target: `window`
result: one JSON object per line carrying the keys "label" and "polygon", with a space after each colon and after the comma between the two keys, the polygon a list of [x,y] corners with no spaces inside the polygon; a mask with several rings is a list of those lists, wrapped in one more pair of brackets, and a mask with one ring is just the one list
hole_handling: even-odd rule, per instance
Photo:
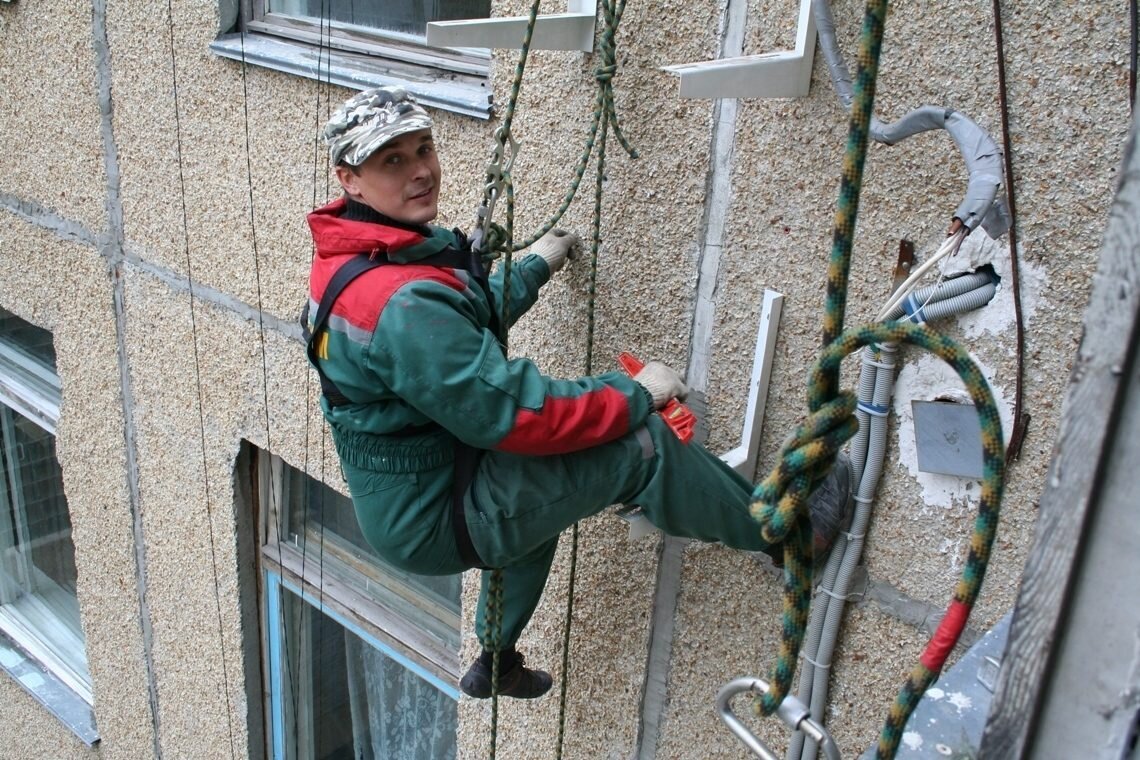
{"label": "window", "polygon": [[89,710],[73,703],[76,697],[89,708],[93,700],[76,590],[77,575],[69,512],[55,447],[55,433],[59,415],[60,389],[51,334],[0,308],[0,665],[63,719],[90,741],[94,739]]}
{"label": "window", "polygon": [[233,19],[246,34],[222,34],[210,48],[224,56],[356,89],[393,84],[403,85],[424,104],[489,119],[490,114],[489,49],[445,49],[426,45],[426,23],[432,21],[490,17],[490,0],[251,0],[242,3],[241,18]]}
{"label": "window", "polygon": [[425,577],[406,574],[385,564],[369,549],[358,528],[351,501],[271,455],[257,452],[256,498],[261,514],[262,611],[270,756],[281,760],[339,758],[409,760],[445,760],[456,756],[460,576]]}

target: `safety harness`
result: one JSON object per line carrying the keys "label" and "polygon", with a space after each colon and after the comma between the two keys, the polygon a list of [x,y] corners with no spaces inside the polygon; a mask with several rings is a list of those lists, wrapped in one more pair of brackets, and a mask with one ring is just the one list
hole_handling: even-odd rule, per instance
{"label": "safety harness", "polygon": [[[310,363],[317,370],[323,395],[332,408],[353,403],[324,372],[318,360],[317,338],[327,325],[335,301],[348,285],[364,273],[385,265],[401,265],[401,262],[391,260],[386,253],[361,252],[353,256],[334,273],[322,296],[311,329],[309,325],[309,302],[302,309],[300,321]],[[451,499],[453,532],[460,557],[467,568],[489,569],[477,553],[470,536],[464,511],[464,495],[472,482],[482,451],[455,438]],[[482,289],[491,307],[490,329],[502,346],[500,321],[494,307],[485,266],[479,254],[473,251],[466,237],[458,230],[454,230],[459,248],[449,246],[440,252],[409,263],[465,270]],[[443,429],[438,423],[430,422],[420,425],[411,425],[385,435],[395,437],[407,437]]]}

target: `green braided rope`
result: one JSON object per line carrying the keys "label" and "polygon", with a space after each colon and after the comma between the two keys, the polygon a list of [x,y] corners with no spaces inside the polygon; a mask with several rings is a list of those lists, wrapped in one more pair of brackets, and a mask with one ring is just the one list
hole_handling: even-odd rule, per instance
{"label": "green braided rope", "polygon": [[865,345],[907,342],[934,353],[956,370],[975,403],[981,424],[984,458],[982,490],[967,560],[950,606],[958,618],[938,630],[892,706],[880,738],[877,757],[883,760],[894,758],[905,724],[924,692],[937,676],[948,652],[957,641],[984,578],[997,525],[1004,475],[1003,440],[999,414],[987,382],[967,352],[957,342],[926,327],[904,322],[876,324],[843,331],[851,253],[888,0],[868,0],[858,56],[859,63],[833,237],[823,331],[824,348],[813,369],[809,386],[809,416],[781,451],[779,464],[755,489],[750,512],[761,525],[763,538],[772,543],[784,542],[785,564],[783,635],[767,693],[756,698],[754,708],[763,715],[774,713],[789,691],[798,653],[805,633],[811,590],[811,526],[805,500],[833,465],[837,450],[858,430],[854,395],[837,387],[841,360]]}
{"label": "green braided rope", "polygon": [[[507,347],[507,327],[510,323],[509,301],[512,253],[529,247],[558,223],[574,199],[596,144],[598,149],[590,275],[588,290],[587,321],[586,374],[592,373],[595,318],[595,300],[599,252],[602,192],[605,175],[605,146],[610,129],[631,158],[639,157],[622,133],[614,102],[612,80],[617,69],[615,36],[625,7],[625,0],[602,0],[604,27],[598,47],[601,62],[594,75],[598,85],[593,119],[569,189],[557,211],[534,235],[516,245],[513,238],[515,201],[513,180],[508,163],[505,170],[500,163],[512,143],[511,128],[518,100],[540,1],[534,0],[502,124],[495,132],[496,146],[491,167],[499,167],[486,175],[484,211],[489,207],[497,187],[502,187],[507,199],[506,221],[501,226],[488,219],[483,250],[492,257],[499,253],[504,254],[504,302],[501,306],[502,344]],[[493,650],[490,758],[494,760],[497,746],[499,656],[501,641],[503,583],[501,569],[494,569],[489,583],[487,599],[487,623],[483,632],[485,641]],[[562,758],[565,730],[570,640],[579,535],[577,523],[572,530],[569,586],[563,642],[562,680],[556,757]]]}
{"label": "green braided rope", "polygon": [[[602,121],[597,154],[594,203],[590,258],[590,268],[587,290],[587,330],[584,374],[589,375],[593,373],[593,355],[595,332],[596,288],[598,276],[598,262],[601,239],[601,218],[608,132],[612,122],[608,119]],[[566,611],[563,634],[562,681],[560,689],[559,720],[555,757],[559,760],[563,757],[567,699],[569,680],[569,657],[579,540],[579,526],[577,522],[572,527],[572,537]],[[603,5],[608,11],[609,3],[604,1]],[[607,19],[612,18],[612,13],[606,13]]]}
{"label": "green braided rope", "polygon": [[[502,568],[495,568],[491,571],[486,602],[487,612],[483,634],[485,646],[489,646],[492,652],[491,717],[489,759],[495,760],[497,751],[500,661],[502,638],[504,584]],[[508,170],[504,175],[507,198],[507,219],[504,227],[492,226],[484,250],[490,254],[499,249],[505,253],[504,266],[503,302],[501,306],[502,335],[498,336],[506,352],[510,322],[510,282],[512,266],[511,247],[514,223],[514,200],[513,185]],[[510,141],[510,131],[520,92],[527,59],[541,0],[533,0],[521,51],[515,69],[511,92],[502,125],[496,130],[496,157],[501,159]],[[484,206],[489,205],[497,178],[487,173]]]}
{"label": "green braided rope", "polygon": [[627,140],[621,129],[613,94],[612,80],[617,70],[616,45],[616,35],[626,4],[625,0],[603,0],[601,6],[603,17],[603,29],[596,47],[596,54],[601,61],[594,71],[597,87],[593,116],[584,147],[575,166],[570,186],[557,210],[533,235],[515,245],[514,250],[526,249],[557,225],[575,198],[595,147],[599,130],[604,123],[612,128],[615,137],[630,157],[636,159],[640,155]]}
{"label": "green braided rope", "polygon": [[[842,332],[846,308],[847,286],[861,186],[876,87],[880,54],[888,0],[867,0],[857,60],[858,65],[853,88],[853,98],[838,201],[834,222],[832,250],[829,263],[822,344],[827,346]],[[813,391],[830,400],[838,392],[838,367]]]}
{"label": "green braided rope", "polygon": [[574,602],[574,591],[576,580],[576,571],[579,537],[579,527],[576,521],[572,527],[571,550],[571,557],[568,582],[568,591],[562,642],[562,676],[560,690],[558,725],[555,756],[557,760],[562,760],[565,734],[567,696],[568,692],[570,660],[569,656]]}
{"label": "green braided rope", "polygon": [[492,652],[492,707],[489,758],[494,760],[496,756],[499,697],[500,656],[503,614],[503,570],[495,567],[491,572],[486,601],[486,611],[483,635],[485,646],[489,645]]}
{"label": "green braided rope", "polygon": [[[788,692],[806,627],[811,594],[812,564],[812,535],[806,500],[834,461],[837,451],[858,430],[853,415],[855,400],[851,393],[838,393],[838,365],[812,385],[809,401],[813,414],[795,433],[791,442],[783,449],[778,466],[754,491],[751,513],[761,523],[765,540],[776,545],[784,540],[784,610],[781,643],[770,681],[770,691],[756,699],[756,709],[765,715],[773,714]],[[862,29],[850,121],[833,234],[823,332],[825,347],[842,331],[851,254],[876,83],[887,0],[868,0]]]}

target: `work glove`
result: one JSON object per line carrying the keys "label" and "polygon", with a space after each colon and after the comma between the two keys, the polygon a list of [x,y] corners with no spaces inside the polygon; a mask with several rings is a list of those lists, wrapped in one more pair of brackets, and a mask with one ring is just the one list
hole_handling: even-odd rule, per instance
{"label": "work glove", "polygon": [[679,374],[661,362],[651,361],[645,365],[641,371],[634,375],[633,380],[643,386],[652,396],[655,409],[661,410],[671,399],[676,398],[683,400],[687,395],[689,389]]}
{"label": "work glove", "polygon": [[568,258],[572,259],[576,257],[580,241],[577,235],[554,227],[533,244],[530,251],[542,257],[546,262],[552,275],[561,269]]}

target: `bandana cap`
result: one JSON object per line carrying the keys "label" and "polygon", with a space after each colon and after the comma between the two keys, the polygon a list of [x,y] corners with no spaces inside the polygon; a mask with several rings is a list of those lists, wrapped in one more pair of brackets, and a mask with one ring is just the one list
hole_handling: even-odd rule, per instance
{"label": "bandana cap", "polygon": [[421,106],[400,86],[384,86],[363,91],[349,99],[338,108],[324,128],[323,135],[329,149],[330,162],[334,165],[343,162],[357,167],[383,145],[399,135],[432,127],[432,120],[425,109]]}

